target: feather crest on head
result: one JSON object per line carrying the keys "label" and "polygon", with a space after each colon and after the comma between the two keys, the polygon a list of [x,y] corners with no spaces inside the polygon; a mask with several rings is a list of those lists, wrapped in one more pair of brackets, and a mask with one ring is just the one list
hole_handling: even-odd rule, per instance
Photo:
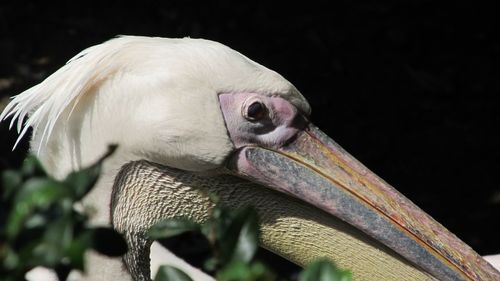
{"label": "feather crest on head", "polygon": [[[82,51],[71,59],[62,67],[39,84],[15,96],[0,115],[0,121],[4,120],[12,116],[9,128],[12,128],[17,120],[17,130],[19,135],[14,147],[15,148],[27,132],[29,127],[33,127],[34,133],[43,132],[38,147],[34,149],[39,154],[42,144],[47,142],[52,132],[56,122],[64,110],[73,104],[72,112],[82,96],[86,94],[88,90],[103,80],[117,72],[120,66],[113,62],[113,57],[128,41],[118,40],[114,39],[99,45],[93,46]],[[25,116],[29,116],[25,125],[24,123]]]}
{"label": "feather crest on head", "polygon": [[[46,145],[53,132],[56,123],[65,111],[69,110],[68,118],[83,97],[100,84],[121,72],[129,72],[136,71],[135,67],[140,64],[152,72],[169,70],[159,70],[154,61],[168,61],[172,65],[191,65],[188,69],[176,68],[177,74],[205,79],[211,82],[214,92],[225,92],[248,91],[258,92],[265,95],[274,95],[278,94],[291,102],[308,114],[310,109],[305,99],[291,84],[278,74],[250,60],[244,56],[219,43],[207,40],[186,38],[182,39],[153,38],[136,36],[122,36],[84,50],[72,58],[62,67],[39,84],[15,96],[0,115],[0,121],[12,117],[10,129],[17,123],[17,129],[19,136],[13,148],[15,148],[28,131],[29,127],[33,127],[33,134],[38,136],[36,146],[31,149],[39,155],[42,146]],[[238,74],[240,69],[252,74],[253,78],[257,78],[259,83]],[[167,45],[173,48],[178,55],[173,57],[172,52],[156,52]],[[149,56],[149,61],[140,61],[140,51]],[[218,66],[225,68],[224,74],[213,71]],[[232,61],[235,54],[239,56],[240,60]],[[189,41],[190,45],[177,44]],[[207,59],[200,61],[199,57]]]}

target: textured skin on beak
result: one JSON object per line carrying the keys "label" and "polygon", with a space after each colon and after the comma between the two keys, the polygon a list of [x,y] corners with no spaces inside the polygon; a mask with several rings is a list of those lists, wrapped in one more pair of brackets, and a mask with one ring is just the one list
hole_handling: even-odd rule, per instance
{"label": "textured skin on beak", "polygon": [[[327,257],[336,263],[339,267],[351,270],[355,281],[370,281],[374,280],[395,281],[408,280],[417,281],[436,280],[394,252],[346,223],[310,205],[283,194],[253,183],[235,177],[224,175],[217,176],[211,175],[207,176],[174,169],[145,161],[139,161],[126,164],[118,175],[113,188],[112,208],[113,224],[118,231],[125,232],[133,226],[141,226],[137,234],[144,234],[151,225],[164,218],[186,216],[199,221],[205,221],[213,205],[209,198],[209,194],[217,194],[225,206],[236,208],[250,205],[255,207],[259,213],[261,221],[261,242],[264,247],[298,264],[303,266],[320,257]],[[173,202],[167,206],[162,202]],[[132,196],[135,200],[126,200]],[[148,247],[141,250],[149,251]],[[148,246],[148,242],[143,243]]]}
{"label": "textured skin on beak", "polygon": [[[436,256],[460,270],[466,276],[472,280],[500,280],[500,273],[496,270],[472,249],[392,187],[351,156],[317,128],[313,127],[307,131],[308,138],[299,138],[290,145],[282,148],[288,152],[316,167],[324,168],[321,172],[334,178],[337,184],[350,192],[393,223],[400,227],[410,237]],[[414,257],[415,253],[409,252],[405,254],[408,250],[403,244],[400,250],[390,247],[411,260],[419,260]],[[386,237],[388,243],[384,242],[387,246],[395,238],[381,232],[380,236]],[[311,152],[322,152],[320,153],[298,155],[304,151]]]}
{"label": "textured skin on beak", "polygon": [[310,125],[305,131],[300,133],[292,142],[276,150],[254,146],[243,147],[227,166],[239,175],[275,190],[291,195],[312,205],[354,226],[398,253],[440,280],[500,280],[500,273],[470,248],[393,188],[379,178],[351,156],[314,126]]}

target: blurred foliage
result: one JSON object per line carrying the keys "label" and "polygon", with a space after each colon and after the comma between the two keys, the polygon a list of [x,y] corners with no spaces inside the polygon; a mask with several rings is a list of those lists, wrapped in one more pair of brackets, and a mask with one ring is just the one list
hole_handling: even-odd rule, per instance
{"label": "blurred foliage", "polygon": [[166,265],[162,265],[159,269],[154,280],[155,281],[192,281],[192,280],[187,274],[180,270],[174,267]]}
{"label": "blurred foliage", "polygon": [[[258,215],[254,209],[249,207],[234,210],[225,208],[217,205],[213,210],[209,219],[202,225],[185,218],[166,219],[152,227],[149,232],[150,237],[161,242],[165,239],[174,239],[178,236],[189,237],[190,243],[183,245],[179,254],[182,257],[194,253],[207,257],[203,263],[203,270],[215,276],[218,281],[261,281],[286,280],[286,276],[279,276],[263,262],[256,258],[260,233]],[[320,259],[305,268],[299,277],[299,281],[347,281],[352,280],[351,272],[338,269],[334,264],[325,259]],[[171,266],[162,266],[156,276],[154,281],[177,280],[193,280]],[[184,236],[190,232],[191,236]],[[202,253],[208,251],[210,253]]]}
{"label": "blurred foliage", "polygon": [[[6,170],[1,173],[1,186],[2,190],[0,216],[0,280],[24,280],[25,273],[34,267],[41,266],[54,269],[60,280],[65,280],[71,269],[84,270],[84,254],[87,249],[93,249],[107,255],[116,256],[124,254],[126,250],[125,240],[111,228],[93,227],[86,225],[87,216],[75,210],[74,205],[90,191],[96,182],[100,173],[102,160],[115,150],[111,148],[109,152],[95,164],[80,171],[71,173],[62,181],[57,180],[48,175],[34,156],[29,156],[18,170]],[[103,237],[108,237],[105,243],[100,243]]]}
{"label": "blurred foliage", "polygon": [[[10,281],[24,280],[26,273],[37,266],[41,266],[54,269],[59,280],[65,280],[72,269],[85,270],[84,255],[86,250],[93,249],[108,256],[121,256],[127,251],[126,243],[122,236],[111,228],[87,226],[87,214],[75,210],[75,206],[91,189],[97,181],[101,168],[102,161],[112,153],[112,149],[95,164],[80,171],[71,173],[63,180],[57,180],[47,174],[35,156],[29,156],[18,170],[6,170],[1,173],[0,245],[0,280]],[[189,241],[181,245],[181,254],[201,255],[204,259],[202,265],[204,270],[221,281],[262,281],[283,280],[287,277],[279,276],[262,261],[256,258],[260,233],[258,215],[254,209],[250,207],[232,210],[216,205],[206,223],[200,224],[185,218],[167,219],[153,226],[149,232],[150,238],[161,241],[180,237]],[[352,279],[349,272],[340,270],[327,260],[319,260],[306,268],[299,276],[299,281],[337,280],[348,281]],[[175,267],[165,265],[160,267],[154,280],[159,281],[173,280],[180,281],[192,280],[188,275]]]}
{"label": "blurred foliage", "polygon": [[311,264],[300,274],[299,281],[348,281],[352,280],[352,274],[348,271],[339,269],[327,259],[320,259],[315,262]]}

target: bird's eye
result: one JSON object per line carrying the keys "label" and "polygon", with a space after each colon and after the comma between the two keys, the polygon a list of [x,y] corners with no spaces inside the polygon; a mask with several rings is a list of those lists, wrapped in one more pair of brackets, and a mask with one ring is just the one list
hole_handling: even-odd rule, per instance
{"label": "bird's eye", "polygon": [[248,106],[244,115],[245,118],[250,121],[254,121],[262,119],[265,116],[266,112],[266,108],[264,104],[259,101],[255,101]]}

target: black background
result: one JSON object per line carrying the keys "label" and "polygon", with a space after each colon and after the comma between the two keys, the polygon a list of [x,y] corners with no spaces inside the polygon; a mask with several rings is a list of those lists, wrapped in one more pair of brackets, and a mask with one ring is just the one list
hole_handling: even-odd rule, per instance
{"label": "black background", "polygon": [[[335,1],[329,6],[310,1],[286,2],[137,1],[130,5],[120,1],[99,2],[85,1],[23,1],[7,2],[0,3],[0,97],[12,96],[41,81],[79,51],[120,34],[171,37],[200,37],[221,42],[241,52],[256,61],[280,73],[297,86],[310,102],[313,109],[312,120],[352,154],[482,254],[500,253],[500,234],[492,232],[500,223],[500,187],[498,182],[500,150],[498,98],[500,82],[499,61],[500,49],[498,23],[499,9],[491,4],[470,1],[464,4],[433,1]],[[12,154],[11,149],[16,136],[3,122],[0,126],[0,168],[11,167],[19,164],[26,152],[27,142]]]}

